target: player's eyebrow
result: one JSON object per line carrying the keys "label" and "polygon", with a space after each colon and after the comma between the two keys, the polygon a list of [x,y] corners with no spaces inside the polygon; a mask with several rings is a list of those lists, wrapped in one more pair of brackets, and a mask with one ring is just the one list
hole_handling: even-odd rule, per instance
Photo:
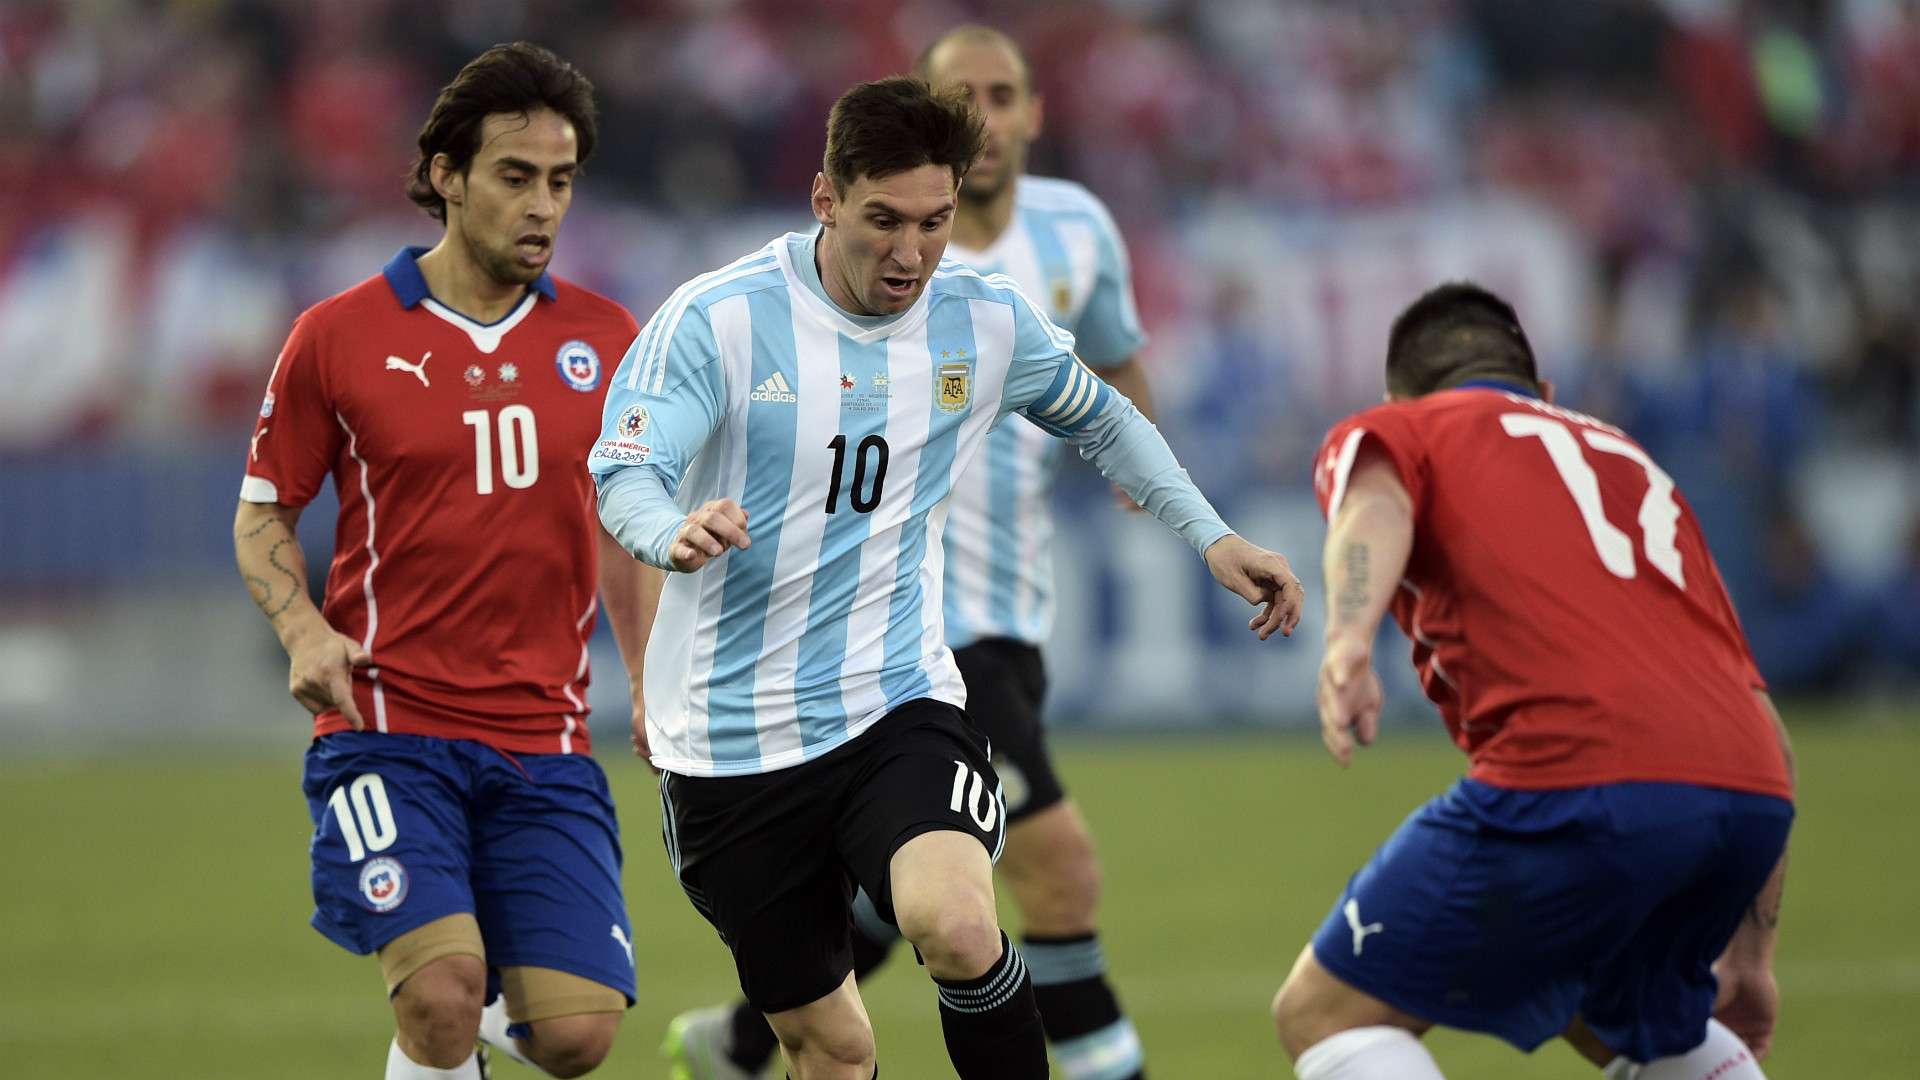
{"label": "player's eyebrow", "polygon": [[[496,162],[496,168],[515,169],[536,174],[542,171],[541,167],[534,163],[525,159],[514,157],[503,157]],[[550,170],[555,173],[570,173],[577,169],[579,163],[570,161],[555,166]]]}
{"label": "player's eyebrow", "polygon": [[[903,220],[917,220],[877,195],[865,200],[864,209],[870,211],[877,210],[893,217]],[[952,211],[957,203],[950,197],[937,209],[922,216],[919,220],[929,219]]]}

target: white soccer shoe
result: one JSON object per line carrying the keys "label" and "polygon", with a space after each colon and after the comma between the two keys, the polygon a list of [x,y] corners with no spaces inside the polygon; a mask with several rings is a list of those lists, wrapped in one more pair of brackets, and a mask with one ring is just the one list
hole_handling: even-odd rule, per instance
{"label": "white soccer shoe", "polygon": [[731,1005],[715,1005],[682,1013],[671,1021],[660,1051],[669,1061],[668,1080],[755,1080],[756,1075],[740,1068],[726,1055],[731,1043]]}

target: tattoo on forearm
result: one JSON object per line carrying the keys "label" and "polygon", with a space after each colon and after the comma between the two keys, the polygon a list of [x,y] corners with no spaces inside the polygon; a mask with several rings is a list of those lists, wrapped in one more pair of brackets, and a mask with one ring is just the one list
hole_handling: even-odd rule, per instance
{"label": "tattoo on forearm", "polygon": [[1343,557],[1345,576],[1336,598],[1336,609],[1339,619],[1351,619],[1366,608],[1368,600],[1368,581],[1370,569],[1370,551],[1366,544],[1350,542],[1345,549]]}
{"label": "tattoo on forearm", "polygon": [[286,589],[276,602],[274,584],[264,577],[248,572],[242,573],[253,600],[271,620],[288,611],[304,585],[303,574],[293,567],[281,561],[282,548],[294,546],[297,554],[297,540],[277,517],[267,517],[248,530],[237,534],[238,540],[245,541],[257,539],[273,526],[280,525],[282,536],[274,542],[267,552],[267,563],[287,579]]}

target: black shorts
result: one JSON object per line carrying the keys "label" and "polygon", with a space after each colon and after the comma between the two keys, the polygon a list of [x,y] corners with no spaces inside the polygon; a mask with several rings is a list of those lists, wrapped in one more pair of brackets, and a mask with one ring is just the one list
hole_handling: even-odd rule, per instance
{"label": "black shorts", "polygon": [[1046,671],[1039,648],[1008,638],[984,639],[955,651],[955,659],[968,690],[967,715],[991,740],[993,762],[1004,784],[1010,824],[1061,802],[1066,795],[1049,756],[1042,723],[1042,707],[1046,690]]}
{"label": "black shorts", "polygon": [[679,881],[696,908],[713,924],[733,954],[745,999],[762,1012],[778,1012],[808,1004],[835,990],[852,969],[852,901],[856,885],[867,892],[882,917],[892,923],[889,862],[900,846],[923,833],[946,830],[973,834],[996,859],[1005,836],[1005,807],[984,736],[953,705],[921,698],[896,708],[863,734],[819,759],[775,772],[737,777],[691,777],[667,772],[661,782],[666,846]]}

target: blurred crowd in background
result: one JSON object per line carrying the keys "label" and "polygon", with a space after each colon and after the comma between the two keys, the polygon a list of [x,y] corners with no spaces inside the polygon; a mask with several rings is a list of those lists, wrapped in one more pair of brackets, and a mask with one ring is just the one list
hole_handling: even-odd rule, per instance
{"label": "blurred crowd in background", "polygon": [[[287,326],[305,305],[373,273],[396,246],[438,235],[400,193],[433,92],[486,45],[523,37],[548,45],[586,70],[599,88],[603,132],[558,247],[558,269],[647,315],[681,281],[806,220],[804,193],[819,160],[825,109],[850,83],[905,69],[938,31],[963,20],[993,23],[1025,43],[1047,111],[1032,170],[1082,181],[1109,203],[1128,239],[1168,438],[1222,503],[1307,487],[1310,454],[1329,422],[1377,397],[1387,321],[1441,276],[1470,273],[1514,297],[1562,401],[1628,427],[1673,474],[1701,514],[1768,677],[1784,692],[1920,680],[1920,4],[1906,0],[904,0],[11,0],[0,9],[0,432],[0,586],[17,595],[70,600],[164,574],[220,581],[246,429]],[[1098,499],[1100,485],[1078,473],[1062,497]],[[99,533],[101,498],[115,506],[113,536]]]}

